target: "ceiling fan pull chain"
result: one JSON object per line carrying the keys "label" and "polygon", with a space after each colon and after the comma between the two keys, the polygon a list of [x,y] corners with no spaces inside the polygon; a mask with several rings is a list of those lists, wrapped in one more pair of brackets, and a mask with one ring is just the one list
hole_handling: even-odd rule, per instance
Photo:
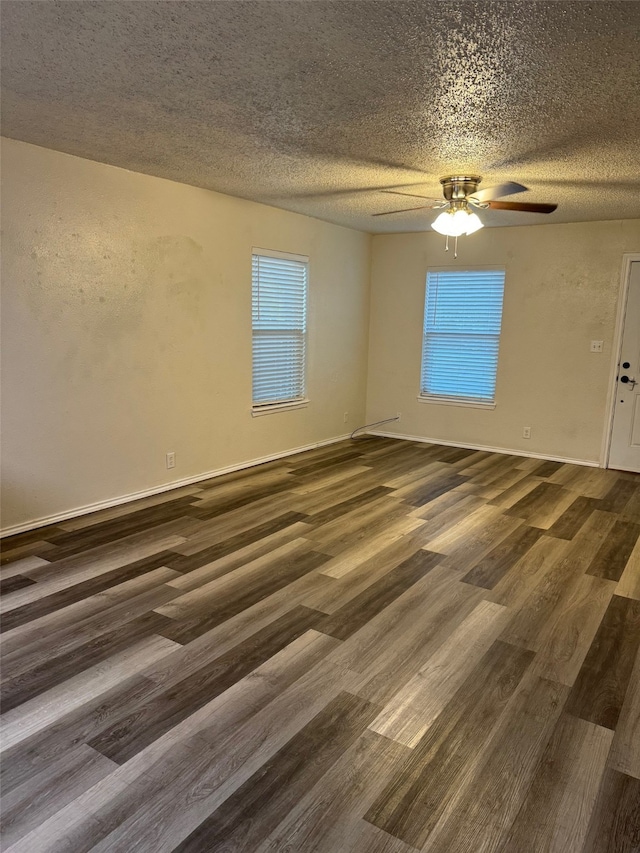
{"label": "ceiling fan pull chain", "polygon": [[449,237],[450,236],[446,235],[445,246],[445,251],[449,252]]}
{"label": "ceiling fan pull chain", "polygon": [[456,234],[455,238],[454,247],[454,259],[457,259],[457,249],[458,237]]}

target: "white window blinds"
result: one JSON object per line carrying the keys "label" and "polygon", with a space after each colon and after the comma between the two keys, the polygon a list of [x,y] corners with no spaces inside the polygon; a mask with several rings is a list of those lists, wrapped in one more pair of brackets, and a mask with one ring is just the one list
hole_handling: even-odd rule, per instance
{"label": "white window blinds", "polygon": [[421,381],[421,395],[481,402],[494,402],[504,286],[505,271],[484,270],[480,271],[461,271],[427,272]]}
{"label": "white window blinds", "polygon": [[297,401],[305,398],[306,319],[308,264],[306,259],[295,260],[287,256],[265,255],[254,252],[252,256],[252,317],[253,339],[253,403],[254,407]]}

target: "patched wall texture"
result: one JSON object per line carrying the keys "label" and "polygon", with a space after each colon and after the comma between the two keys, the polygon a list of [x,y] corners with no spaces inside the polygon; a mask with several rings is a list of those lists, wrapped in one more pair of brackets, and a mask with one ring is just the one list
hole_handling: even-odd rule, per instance
{"label": "patched wall texture", "polygon": [[[370,236],[283,211],[5,139],[3,144],[2,365],[3,528],[342,435],[350,428],[343,420],[346,411],[353,426],[364,421]],[[251,251],[254,246],[310,256],[310,302],[307,409],[251,418]],[[166,471],[165,453],[176,452],[176,469]]]}
{"label": "patched wall texture", "polygon": [[[385,426],[392,432],[433,439],[598,462],[601,454],[612,353],[612,342],[624,252],[640,252],[640,219],[519,228],[490,228],[459,240],[457,260],[444,251],[444,238],[439,235],[380,235],[373,238],[368,420],[372,421],[402,412],[401,422]],[[495,410],[418,402],[426,273],[429,268],[475,269],[484,266],[504,267],[506,273]],[[604,340],[604,352],[590,353],[590,340]],[[531,426],[531,440],[522,439],[523,426]]]}

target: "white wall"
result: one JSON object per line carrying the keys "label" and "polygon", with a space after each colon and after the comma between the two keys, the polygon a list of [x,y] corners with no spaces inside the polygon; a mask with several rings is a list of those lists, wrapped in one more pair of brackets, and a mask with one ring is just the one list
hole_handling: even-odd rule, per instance
{"label": "white wall", "polygon": [[[495,228],[488,228],[460,241],[457,262],[444,249],[444,238],[434,233],[374,236],[372,251],[372,278],[367,421],[374,421],[401,413],[401,420],[381,428],[391,433],[596,462],[600,460],[612,350],[612,340],[623,253],[640,251],[640,220]],[[418,402],[426,271],[431,267],[477,268],[483,265],[504,266],[506,272],[503,323],[494,411]],[[604,340],[604,352],[596,355],[588,351],[591,339]],[[521,437],[525,424],[533,429],[530,441]]]}
{"label": "white wall", "polygon": [[[338,436],[363,422],[366,378],[370,236],[291,213],[5,139],[3,143],[3,479],[3,529]],[[251,418],[251,250],[253,246],[310,255],[310,288],[308,391],[311,402],[305,409]],[[176,451],[177,468],[166,471],[165,452]]]}

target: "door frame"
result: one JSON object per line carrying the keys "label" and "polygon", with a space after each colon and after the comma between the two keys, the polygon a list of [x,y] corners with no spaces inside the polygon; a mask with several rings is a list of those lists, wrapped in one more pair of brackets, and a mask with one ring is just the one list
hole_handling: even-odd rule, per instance
{"label": "door frame", "polygon": [[615,408],[615,401],[618,371],[622,345],[622,336],[626,312],[631,273],[631,266],[633,262],[640,262],[640,253],[624,253],[622,257],[622,264],[615,325],[612,343],[612,350],[609,383],[607,397],[605,428],[603,436],[601,455],[601,467],[608,468],[609,464]]}

